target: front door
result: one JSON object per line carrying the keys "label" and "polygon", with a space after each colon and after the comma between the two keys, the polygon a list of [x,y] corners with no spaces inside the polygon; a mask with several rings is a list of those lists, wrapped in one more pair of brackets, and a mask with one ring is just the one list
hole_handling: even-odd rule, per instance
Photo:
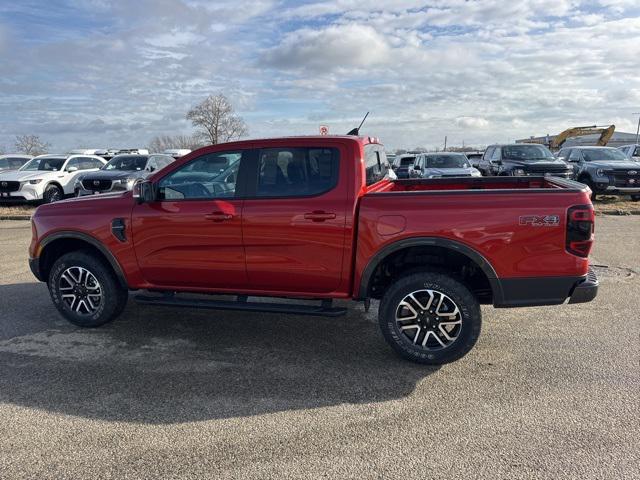
{"label": "front door", "polygon": [[312,148],[280,147],[263,149],[258,152],[257,164],[254,168],[253,185],[248,186],[248,194],[252,197],[245,200],[243,212],[243,232],[249,283],[252,289],[280,292],[328,293],[338,289],[342,279],[348,181],[346,169],[340,167],[340,148]]}
{"label": "front door", "polygon": [[227,289],[233,290],[247,288],[247,279],[244,250],[242,244],[242,221],[243,201],[237,198],[236,183],[243,155],[243,151],[231,151],[205,154],[171,171],[156,183],[157,201],[135,205],[133,213],[133,239],[139,266],[145,279],[152,284],[165,287],[193,287]]}

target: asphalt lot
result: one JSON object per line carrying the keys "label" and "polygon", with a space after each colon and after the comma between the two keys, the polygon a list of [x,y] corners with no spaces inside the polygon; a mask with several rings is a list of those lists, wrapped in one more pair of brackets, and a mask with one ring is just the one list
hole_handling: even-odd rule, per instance
{"label": "asphalt lot", "polygon": [[132,300],[120,320],[98,330],[78,330],[57,316],[44,285],[36,282],[27,268],[28,222],[6,221],[0,223],[0,479],[155,478],[576,478],[640,478],[640,337],[638,300],[640,296],[640,217],[598,217],[594,263],[602,265],[600,295],[593,304],[510,310],[484,309],[484,329],[476,348],[462,360],[435,370],[398,360],[386,346],[375,323],[375,308],[366,317],[359,304],[345,317],[334,319],[225,312],[175,310],[137,306]]}

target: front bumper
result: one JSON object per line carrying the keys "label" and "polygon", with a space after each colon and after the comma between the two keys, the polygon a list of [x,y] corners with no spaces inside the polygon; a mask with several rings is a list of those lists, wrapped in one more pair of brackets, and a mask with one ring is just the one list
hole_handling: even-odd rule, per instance
{"label": "front bumper", "polygon": [[640,187],[621,187],[609,186],[603,191],[610,193],[629,193],[631,194],[640,193]]}
{"label": "front bumper", "polygon": [[589,268],[589,272],[585,279],[576,284],[571,294],[569,301],[570,304],[579,303],[584,303],[592,301],[597,295],[599,282],[595,273],[592,268]]}
{"label": "front bumper", "polygon": [[12,192],[0,192],[0,202],[12,202],[37,201],[42,199],[42,194],[37,190],[30,185],[24,185],[20,190]]}

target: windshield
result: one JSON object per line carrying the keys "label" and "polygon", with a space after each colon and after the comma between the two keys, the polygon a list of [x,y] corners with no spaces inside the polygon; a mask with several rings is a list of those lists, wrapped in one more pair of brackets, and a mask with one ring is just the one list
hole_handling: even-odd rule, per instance
{"label": "windshield", "polygon": [[551,152],[545,147],[541,145],[508,145],[503,147],[502,148],[502,155],[503,159],[523,161],[542,160],[555,160],[555,158]]}
{"label": "windshield", "polygon": [[415,157],[405,157],[400,160],[400,166],[406,167],[404,166],[409,166],[413,165],[415,161]]}
{"label": "windshield", "polygon": [[640,157],[640,147],[636,147],[634,152],[632,156],[635,157]]}
{"label": "windshield", "polygon": [[66,157],[51,157],[45,158],[40,159],[39,164],[37,170],[42,171],[57,171],[61,170],[66,160]]}
{"label": "windshield", "polygon": [[599,148],[597,149],[587,149],[583,150],[583,156],[586,161],[596,161],[600,160],[613,161],[624,161],[628,160],[624,154],[619,150],[612,148]]}
{"label": "windshield", "polygon": [[10,168],[9,160],[7,159],[0,159],[0,170],[6,169]]}
{"label": "windshield", "polygon": [[40,164],[40,159],[36,158],[32,159],[21,167],[19,170],[22,171],[34,171],[38,170],[39,162]]}
{"label": "windshield", "polygon": [[426,168],[469,168],[470,166],[467,159],[465,155],[430,155],[426,157]]}
{"label": "windshield", "polygon": [[118,155],[109,161],[102,169],[107,170],[139,171],[144,169],[146,165],[148,157],[147,156],[133,155]]}

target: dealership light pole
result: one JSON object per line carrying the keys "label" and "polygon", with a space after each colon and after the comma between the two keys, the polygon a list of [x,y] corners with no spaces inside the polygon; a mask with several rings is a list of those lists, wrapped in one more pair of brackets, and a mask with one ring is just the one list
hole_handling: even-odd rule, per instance
{"label": "dealership light pole", "polygon": [[632,114],[634,115],[638,115],[638,123],[636,137],[636,144],[640,143],[639,142],[640,130],[640,113],[636,113],[638,112]]}

